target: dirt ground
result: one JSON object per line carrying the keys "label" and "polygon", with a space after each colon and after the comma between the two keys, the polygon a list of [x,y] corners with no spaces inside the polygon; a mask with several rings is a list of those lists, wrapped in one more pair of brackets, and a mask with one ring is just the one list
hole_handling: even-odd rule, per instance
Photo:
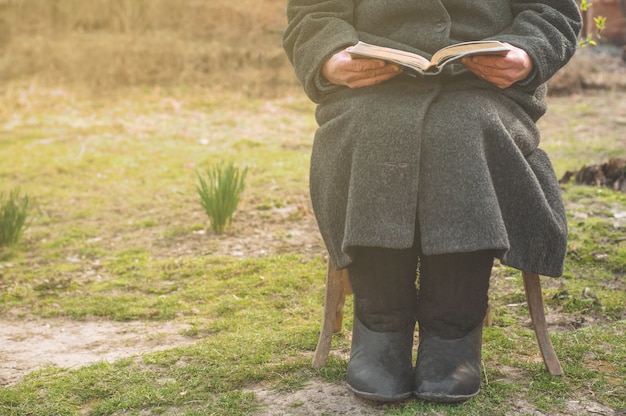
{"label": "dirt ground", "polygon": [[194,341],[180,334],[186,327],[169,323],[124,322],[96,321],[79,322],[64,319],[2,320],[0,322],[0,386],[15,383],[28,373],[51,365],[66,368],[75,368],[103,361],[112,362],[121,358],[189,344]]}

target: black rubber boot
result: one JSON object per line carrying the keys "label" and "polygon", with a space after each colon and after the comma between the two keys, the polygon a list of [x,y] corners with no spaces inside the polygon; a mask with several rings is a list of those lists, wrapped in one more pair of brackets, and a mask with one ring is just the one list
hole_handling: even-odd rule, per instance
{"label": "black rubber boot", "polygon": [[480,392],[481,376],[481,366],[482,323],[465,336],[457,339],[445,339],[434,336],[424,330],[420,330],[420,336],[417,365],[415,371],[415,396],[423,400],[437,402],[462,402],[475,396]]}
{"label": "black rubber boot", "polygon": [[404,400],[410,397],[413,391],[413,383],[412,350],[414,330],[414,325],[408,325],[405,329],[395,332],[379,332],[371,331],[355,317],[353,327],[353,334],[351,352],[347,372],[347,387],[358,396],[370,400],[387,402]]}
{"label": "black rubber boot", "polygon": [[482,322],[487,309],[489,281],[493,260],[493,252],[487,251],[480,252],[425,256],[421,256],[420,269],[420,284],[418,306],[419,333],[420,337],[415,374],[415,396],[423,400],[439,402],[456,402],[466,400],[476,395],[480,391],[481,371]]}
{"label": "black rubber boot", "polygon": [[388,402],[404,400],[412,395],[413,387],[412,347],[416,318],[416,308],[417,296],[415,284],[417,263],[417,253],[414,249],[399,250],[375,248],[363,248],[359,251],[356,261],[347,269],[354,295],[354,319],[352,345],[347,377],[347,383],[350,390],[360,397],[371,400]]}

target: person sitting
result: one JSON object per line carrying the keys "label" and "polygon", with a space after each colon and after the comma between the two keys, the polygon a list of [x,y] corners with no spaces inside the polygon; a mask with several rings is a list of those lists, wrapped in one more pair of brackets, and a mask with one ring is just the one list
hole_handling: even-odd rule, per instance
{"label": "person sitting", "polygon": [[[582,17],[574,0],[427,1],[326,0],[288,0],[287,8],[288,23],[282,43],[307,96],[316,104],[317,128],[311,153],[310,194],[319,228],[333,264],[340,269],[347,268],[355,302],[352,346],[347,371],[347,386],[359,397],[383,401],[405,400],[412,395],[424,400],[440,402],[464,401],[479,393],[483,317],[487,309],[489,281],[494,258],[511,267],[550,276],[561,276],[567,240],[566,219],[558,182],[548,155],[538,147],[541,138],[535,122],[546,112],[546,82],[572,57],[577,46]],[[360,41],[426,55],[448,45],[469,40],[498,40],[512,47],[504,56],[478,55],[461,60],[465,70],[433,76],[409,77],[399,66],[382,60],[354,58],[346,49]],[[415,369],[411,360],[415,324],[419,324],[419,345]]]}

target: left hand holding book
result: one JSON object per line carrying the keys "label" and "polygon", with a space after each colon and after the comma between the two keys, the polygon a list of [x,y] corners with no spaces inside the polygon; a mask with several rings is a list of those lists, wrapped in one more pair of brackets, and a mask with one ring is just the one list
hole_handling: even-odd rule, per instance
{"label": "left hand holding book", "polygon": [[507,54],[502,56],[486,55],[476,55],[463,58],[461,61],[470,71],[480,78],[493,84],[503,89],[508,87],[519,81],[525,80],[533,72],[534,66],[533,62],[529,55],[522,49],[510,45],[511,49]]}

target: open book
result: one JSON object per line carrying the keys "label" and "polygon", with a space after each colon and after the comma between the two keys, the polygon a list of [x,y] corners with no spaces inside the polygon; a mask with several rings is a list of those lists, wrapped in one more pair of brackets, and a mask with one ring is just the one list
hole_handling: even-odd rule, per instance
{"label": "open book", "polygon": [[423,75],[435,75],[441,73],[446,65],[453,62],[456,62],[465,56],[475,54],[489,54],[504,55],[512,48],[508,45],[497,41],[471,41],[456,44],[445,47],[437,51],[429,60],[417,54],[392,48],[373,45],[363,42],[359,42],[347,50],[353,57],[361,57],[381,59],[398,64],[409,71],[405,71],[410,75],[422,74]]}

